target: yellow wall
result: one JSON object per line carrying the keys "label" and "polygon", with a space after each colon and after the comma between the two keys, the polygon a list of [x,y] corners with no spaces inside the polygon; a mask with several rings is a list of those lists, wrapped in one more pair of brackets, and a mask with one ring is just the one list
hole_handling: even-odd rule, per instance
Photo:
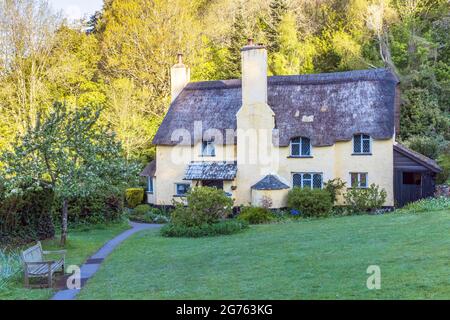
{"label": "yellow wall", "polygon": [[[235,161],[236,157],[236,145],[215,146],[216,152],[216,157],[205,157],[201,156],[201,143],[197,143],[195,146],[157,146],[156,151],[156,161],[157,165],[154,182],[154,186],[155,204],[160,205],[171,205],[175,194],[175,183],[189,183],[194,187],[196,182],[187,181],[183,180],[187,166],[192,161]],[[225,191],[231,192],[231,182],[224,182]]]}
{"label": "yellow wall", "polygon": [[[299,172],[313,172],[322,173],[324,182],[338,177],[347,182],[347,186],[350,186],[350,172],[368,172],[368,184],[375,183],[386,190],[388,195],[385,206],[394,206],[393,193],[393,139],[388,140],[372,140],[372,155],[364,156],[352,156],[352,141],[338,142],[332,146],[312,148],[312,158],[289,158],[289,147],[278,148],[271,146],[278,155],[278,159],[272,161],[279,167],[254,164],[238,163],[238,175],[234,181],[224,181],[224,190],[232,194],[236,205],[246,205],[250,203],[259,203],[262,195],[258,192],[252,194],[251,186],[255,184],[267,174],[272,173],[277,175],[292,188],[292,174]],[[175,183],[187,183],[183,179],[187,165],[192,161],[231,161],[241,158],[236,156],[236,147],[232,145],[223,146],[216,146],[216,157],[199,157],[200,144],[193,147],[187,146],[172,147],[168,146],[157,146],[157,167],[154,188],[155,203],[159,205],[171,205],[175,191]],[[286,197],[288,190],[282,190],[272,194],[273,201],[283,208],[286,204]],[[231,190],[232,186],[236,186],[236,190]],[[265,191],[264,195],[271,194]],[[181,149],[176,152],[175,148]],[[185,154],[183,158],[180,154]],[[195,181],[192,185],[196,185]]]}
{"label": "yellow wall", "polygon": [[281,208],[286,207],[288,191],[290,191],[286,189],[284,190],[252,190],[251,195],[252,193],[252,205],[255,206],[262,206],[264,199],[265,198],[269,198],[271,200],[272,206],[269,208]]}

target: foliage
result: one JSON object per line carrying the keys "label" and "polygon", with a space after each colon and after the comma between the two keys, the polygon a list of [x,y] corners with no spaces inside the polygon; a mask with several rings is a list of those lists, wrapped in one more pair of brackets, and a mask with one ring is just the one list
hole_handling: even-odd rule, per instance
{"label": "foliage", "polygon": [[207,224],[213,224],[231,215],[233,206],[233,200],[227,196],[223,190],[219,190],[215,188],[203,187],[195,187],[190,189],[187,195],[187,201],[188,205],[186,208],[183,204],[178,204],[172,213],[171,218],[173,224],[189,227],[199,226]]}
{"label": "foliage", "polygon": [[397,72],[401,82],[401,126],[397,132],[399,140],[406,141],[414,136],[424,136],[449,141],[450,79],[450,29],[448,0],[424,1],[323,0],[318,4],[313,1],[260,0],[236,1],[145,0],[107,1],[102,10],[87,22],[69,26],[52,12],[45,0],[30,0],[12,1],[0,0],[0,43],[6,44],[0,49],[0,150],[6,150],[18,135],[22,135],[35,124],[39,114],[48,114],[54,101],[64,102],[71,108],[87,105],[106,106],[101,121],[111,126],[122,144],[125,158],[144,162],[152,159],[155,151],[151,141],[169,105],[170,82],[168,69],[175,63],[176,53],[184,52],[186,64],[192,67],[192,75],[195,80],[214,80],[240,77],[240,49],[250,36],[267,45],[269,70],[274,75],[320,72],[329,72],[378,67],[387,67]]}
{"label": "foliage", "polygon": [[244,221],[232,220],[227,220],[209,224],[204,224],[192,226],[189,226],[177,224],[169,224],[165,226],[161,229],[161,235],[167,237],[184,237],[188,238],[209,237],[223,235],[228,235],[232,234],[237,233],[248,228],[248,224]]}
{"label": "foliage", "polygon": [[237,217],[237,219],[241,221],[245,221],[250,224],[261,224],[269,222],[273,219],[273,216],[271,212],[267,208],[259,207],[246,206],[246,207],[241,208],[241,211]]}
{"label": "foliage", "polygon": [[[70,200],[68,204],[68,222],[70,227],[74,227],[80,225],[101,224],[118,221],[121,219],[124,211],[124,207],[123,194],[100,189],[98,192],[94,192],[87,196],[81,196]],[[62,209],[58,201],[54,207],[54,221],[60,222],[61,216],[58,214]]]}
{"label": "foliage", "polygon": [[49,187],[42,186],[39,188],[25,191],[20,193],[16,192],[9,194],[0,195],[0,243],[12,245],[18,245],[37,240],[41,240],[53,237],[55,233],[51,213],[54,196],[53,192]]}
{"label": "foliage", "polygon": [[450,146],[448,146],[443,154],[442,154],[438,157],[437,161],[440,166],[442,170],[442,172],[438,174],[437,179],[437,183],[446,183],[450,184]]}
{"label": "foliage", "polygon": [[61,218],[62,226],[61,242],[64,243],[67,236],[68,211],[69,201],[78,197],[88,197],[95,193],[107,190],[119,193],[123,191],[127,184],[136,179],[139,168],[136,164],[127,162],[122,156],[122,151],[120,143],[116,141],[108,126],[103,125],[98,121],[102,110],[91,106],[70,110],[64,105],[56,103],[50,114],[46,117],[40,117],[35,126],[28,129],[26,133],[17,140],[10,150],[3,153],[0,160],[5,164],[3,174],[8,192],[15,190],[22,192],[39,188],[40,183],[47,182],[55,194],[56,199],[60,201],[62,209],[62,214]]}
{"label": "foliage", "polygon": [[408,139],[406,143],[409,148],[430,158],[435,160],[439,156],[440,152],[440,145],[438,140],[432,137],[426,136],[413,136]]}
{"label": "foliage", "polygon": [[385,202],[387,195],[386,191],[375,184],[371,184],[368,188],[352,188],[347,191],[344,196],[346,204],[352,212],[357,213],[361,213],[366,212],[370,210],[375,210],[381,208]]}
{"label": "foliage", "polygon": [[146,214],[147,213],[151,211],[151,206],[147,204],[143,204],[136,206],[133,210],[133,214],[140,215]]}
{"label": "foliage", "polygon": [[338,197],[342,194],[342,190],[345,188],[346,184],[343,180],[339,178],[335,178],[330,180],[325,183],[324,184],[324,188],[331,196],[331,198],[333,202],[333,204],[337,201]]}
{"label": "foliage", "polygon": [[289,191],[288,198],[288,207],[294,210],[298,210],[298,216],[309,217],[319,217],[328,216],[331,210],[333,205],[330,193],[328,191],[320,189],[316,189],[302,188],[295,187]]}
{"label": "foliage", "polygon": [[144,193],[145,195],[144,189],[140,188],[130,188],[125,190],[125,196],[126,202],[128,207],[133,209],[144,201]]}
{"label": "foliage", "polygon": [[426,212],[446,210],[450,210],[450,198],[444,197],[440,197],[436,198],[432,198],[422,199],[418,201],[411,203],[407,204],[407,205],[400,209],[395,211],[397,213],[422,213]]}
{"label": "foliage", "polygon": [[273,201],[271,197],[267,196],[263,196],[260,201],[261,206],[266,209],[268,209],[272,208],[273,204]]}
{"label": "foliage", "polygon": [[0,289],[4,289],[14,276],[18,275],[22,270],[22,262],[20,256],[17,252],[6,252],[0,248]]}
{"label": "foliage", "polygon": [[139,205],[135,208],[134,208],[129,216],[130,220],[136,222],[147,223],[164,224],[169,222],[170,218],[161,210],[157,208],[153,208],[147,204],[142,204],[144,205]]}

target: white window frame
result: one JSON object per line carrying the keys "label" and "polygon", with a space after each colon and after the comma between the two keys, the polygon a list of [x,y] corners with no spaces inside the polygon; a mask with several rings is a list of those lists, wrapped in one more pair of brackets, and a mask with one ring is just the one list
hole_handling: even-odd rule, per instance
{"label": "white window frame", "polygon": [[[371,155],[372,153],[372,138],[370,135],[366,134],[356,134],[353,136],[352,143],[352,153],[356,155]],[[357,136],[361,136],[360,147],[361,152],[355,152],[355,137]],[[364,152],[363,150],[364,140],[368,140],[363,138],[365,137],[363,136],[368,136],[369,138],[369,152]]]}
{"label": "white window frame", "polygon": [[154,184],[153,177],[147,177],[147,193],[153,194],[154,192]]}
{"label": "white window frame", "polygon": [[188,187],[188,192],[190,187],[191,189],[191,184],[189,183],[185,183],[179,182],[181,183],[175,183],[175,196],[181,197],[186,196],[186,194],[187,192],[183,194],[179,194],[178,191],[178,186],[180,185],[184,185]]}
{"label": "white window frame", "polygon": [[[202,141],[201,146],[201,156],[206,157],[215,157],[216,155],[215,148],[215,144],[213,140],[209,140],[211,141]],[[206,147],[203,145],[206,144]]]}
{"label": "white window frame", "polygon": [[[350,172],[349,177],[349,184],[351,188],[365,189],[369,187],[369,180],[368,173],[366,172]],[[356,174],[357,176],[357,186],[353,186],[352,183],[352,175],[353,175]],[[365,175],[366,179],[366,184],[365,186],[361,186],[361,175]]]}
{"label": "white window frame", "polygon": [[[293,157],[311,157],[312,155],[312,148],[311,139],[306,137],[296,137],[290,140],[290,156]],[[306,155],[302,154],[303,144],[304,139],[308,139],[309,141],[309,150],[310,150],[309,154]],[[299,154],[293,154],[293,149],[292,147],[294,144],[299,146]],[[300,139],[300,142],[293,142],[294,139]]]}
{"label": "white window frame", "polygon": [[323,189],[324,187],[324,176],[322,172],[296,172],[292,173],[291,182],[292,180],[292,188],[296,187],[300,187],[294,185],[294,176],[297,175],[301,175],[301,184],[300,188],[304,188],[304,180],[303,176],[307,174],[311,175],[311,189],[314,189],[314,175],[320,175],[322,179],[321,180],[321,188],[319,189]]}

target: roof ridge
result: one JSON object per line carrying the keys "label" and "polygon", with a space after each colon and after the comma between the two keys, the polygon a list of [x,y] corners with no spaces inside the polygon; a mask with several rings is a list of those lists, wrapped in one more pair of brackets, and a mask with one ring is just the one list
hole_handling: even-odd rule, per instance
{"label": "roof ridge", "polygon": [[[395,73],[389,69],[385,68],[375,68],[371,69],[366,69],[338,72],[310,74],[290,75],[268,76],[268,85],[290,85],[313,84],[340,83],[344,82],[365,81],[390,81],[398,83],[399,80]],[[242,83],[242,79],[229,79],[227,80],[216,80],[192,82],[188,83],[185,89],[190,90],[226,89],[231,88],[240,88]]]}

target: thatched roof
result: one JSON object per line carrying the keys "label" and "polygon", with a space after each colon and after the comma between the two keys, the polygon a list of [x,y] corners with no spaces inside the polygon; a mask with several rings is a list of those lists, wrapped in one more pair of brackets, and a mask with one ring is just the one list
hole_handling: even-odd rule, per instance
{"label": "thatched roof", "polygon": [[156,160],[153,160],[148,164],[140,174],[141,177],[153,177],[155,176],[156,168]]}
{"label": "thatched roof", "polygon": [[399,143],[395,143],[397,144],[394,144],[394,150],[420,164],[424,166],[432,171],[436,173],[438,173],[442,171],[441,167],[438,165],[436,161],[410,149],[403,145]]}
{"label": "thatched roof", "polygon": [[[398,79],[392,72],[386,69],[372,69],[337,73],[290,76],[276,76],[268,78],[268,104],[274,111],[280,146],[288,146],[291,138],[299,136],[310,137],[314,146],[332,145],[337,141],[349,141],[355,133],[363,133],[371,135],[375,139],[389,139],[393,137],[394,129],[395,96]],[[178,129],[186,129],[191,135],[192,143],[194,143],[194,121],[201,121],[203,132],[211,128],[220,130],[225,135],[225,129],[236,129],[236,114],[242,105],[241,80],[226,80],[189,83],[171,105],[168,112],[153,141],[154,145],[175,145],[180,141],[172,141],[172,133]],[[234,139],[227,139],[226,144],[234,144]],[[306,116],[311,121],[303,121]]]}
{"label": "thatched roof", "polygon": [[237,169],[237,162],[193,162],[188,165],[185,175],[184,180],[228,180],[230,181],[236,179]]}
{"label": "thatched roof", "polygon": [[286,184],[281,181],[280,178],[274,175],[267,175],[261,180],[259,182],[252,186],[252,189],[257,190],[278,190],[289,189],[290,187]]}

